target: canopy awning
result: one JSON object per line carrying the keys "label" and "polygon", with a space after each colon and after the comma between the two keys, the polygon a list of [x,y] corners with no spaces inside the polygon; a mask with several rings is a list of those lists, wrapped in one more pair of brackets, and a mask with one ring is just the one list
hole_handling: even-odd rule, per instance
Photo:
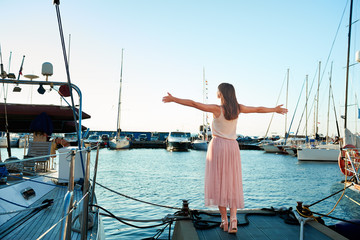
{"label": "canopy awning", "polygon": [[[69,106],[47,105],[23,104],[18,104],[6,103],[6,112],[8,123],[8,128],[9,132],[21,133],[25,133],[30,132],[30,128],[32,121],[42,113],[45,112],[49,116],[52,121],[54,133],[60,133],[75,132],[75,125],[73,119],[73,111]],[[5,112],[5,104],[0,102],[0,131],[6,131],[5,123],[6,125]],[[82,119],[86,119],[90,118],[90,116],[82,111]],[[83,131],[86,127],[82,126]],[[77,114],[79,111],[77,108],[76,110]]]}

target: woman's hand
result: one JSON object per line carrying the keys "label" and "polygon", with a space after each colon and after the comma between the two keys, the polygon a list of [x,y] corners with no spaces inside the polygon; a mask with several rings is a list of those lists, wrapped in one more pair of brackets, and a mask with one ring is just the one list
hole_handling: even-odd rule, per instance
{"label": "woman's hand", "polygon": [[284,105],[282,104],[275,107],[275,112],[279,114],[286,114],[288,111],[288,109],[281,107]]}
{"label": "woman's hand", "polygon": [[165,103],[172,102],[174,102],[174,98],[170,93],[166,93],[169,95],[163,97],[162,101]]}

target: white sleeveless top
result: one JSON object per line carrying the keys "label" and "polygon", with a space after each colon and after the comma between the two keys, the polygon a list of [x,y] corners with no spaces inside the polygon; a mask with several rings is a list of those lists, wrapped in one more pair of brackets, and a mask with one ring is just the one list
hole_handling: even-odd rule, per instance
{"label": "white sleeveless top", "polygon": [[238,118],[237,118],[233,120],[226,120],[223,114],[223,109],[221,106],[221,111],[220,116],[216,118],[214,117],[212,124],[212,135],[215,136],[224,138],[229,139],[236,139],[237,137],[236,132],[237,122]]}

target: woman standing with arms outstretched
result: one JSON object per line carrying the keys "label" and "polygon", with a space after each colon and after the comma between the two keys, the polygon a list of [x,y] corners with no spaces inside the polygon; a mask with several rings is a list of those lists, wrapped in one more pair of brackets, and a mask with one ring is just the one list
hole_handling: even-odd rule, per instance
{"label": "woman standing with arms outstretched", "polygon": [[[162,100],[164,103],[173,102],[198,109],[205,112],[209,112],[213,113],[212,131],[212,139],[209,144],[206,158],[205,179],[205,206],[218,206],[221,216],[222,221],[220,227],[225,231],[232,233],[237,233],[237,208],[244,208],[244,202],[242,182],[241,165],[240,152],[236,134],[237,119],[240,113],[266,113],[275,112],[281,114],[287,113],[287,109],[280,105],[274,108],[260,107],[249,107],[238,103],[237,100],[234,87],[228,83],[221,83],[218,87],[217,97],[221,99],[221,105],[200,103],[192,100],[176,98],[169,93]],[[228,224],[227,211],[227,207],[230,207],[230,225]]]}

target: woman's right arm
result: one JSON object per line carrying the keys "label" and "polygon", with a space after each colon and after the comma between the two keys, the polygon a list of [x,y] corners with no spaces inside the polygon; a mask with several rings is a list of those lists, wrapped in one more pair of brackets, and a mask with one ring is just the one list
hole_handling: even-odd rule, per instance
{"label": "woman's right arm", "polygon": [[268,113],[275,112],[281,114],[286,114],[288,111],[288,109],[281,107],[284,105],[279,105],[273,108],[263,107],[253,107],[247,106],[240,104],[239,103],[240,108],[240,112],[243,113]]}

